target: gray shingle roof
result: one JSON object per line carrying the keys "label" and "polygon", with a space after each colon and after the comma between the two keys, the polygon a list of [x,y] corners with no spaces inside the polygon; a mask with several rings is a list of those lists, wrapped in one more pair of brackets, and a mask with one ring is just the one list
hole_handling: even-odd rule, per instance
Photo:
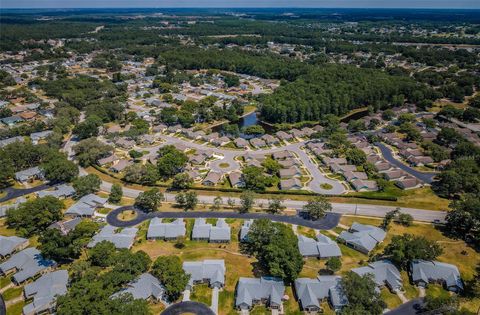
{"label": "gray shingle roof", "polygon": [[113,243],[118,250],[124,248],[129,249],[133,244],[136,234],[138,230],[137,228],[125,228],[117,232],[118,228],[109,225],[104,226],[99,233],[93,236],[93,238],[88,245],[89,248],[94,247],[98,243],[104,241],[108,241]]}
{"label": "gray shingle roof", "polygon": [[226,223],[224,219],[218,219],[215,227],[212,224],[206,223],[206,220],[202,218],[199,218],[195,220],[194,226],[192,232],[192,239],[207,239],[210,241],[230,241],[231,234],[231,230],[230,226]]}
{"label": "gray shingle roof", "polygon": [[315,279],[305,278],[300,278],[295,280],[295,290],[299,301],[303,309],[314,307],[320,308],[320,304],[323,299],[329,298],[331,305],[337,310],[348,304],[348,300],[341,286],[341,276],[319,276]]}
{"label": "gray shingle roof", "polygon": [[278,278],[269,277],[255,278],[249,278],[241,277],[238,282],[235,303],[236,307],[244,309],[252,307],[254,300],[261,300],[263,299],[268,300],[270,305],[280,305],[284,294],[285,288],[283,281]]}
{"label": "gray shingle roof", "polygon": [[223,287],[225,283],[225,274],[226,270],[224,260],[203,260],[205,261],[191,262],[187,261],[183,263],[183,268],[185,272],[191,276],[189,282],[189,286],[192,286],[195,282],[199,282],[208,281],[212,287],[217,286]]}
{"label": "gray shingle roof", "polygon": [[15,173],[15,178],[17,181],[21,181],[21,182],[29,180],[29,179],[34,177],[43,178],[43,172],[38,166],[36,167],[28,168],[28,169],[20,171]]}
{"label": "gray shingle roof", "polygon": [[173,222],[167,223],[162,222],[162,218],[153,218],[150,223],[147,234],[147,238],[165,238],[169,239],[184,236],[186,232],[185,223],[183,219],[178,219]]}
{"label": "gray shingle roof", "polygon": [[317,240],[312,239],[302,235],[298,236],[298,245],[300,253],[304,256],[313,256],[321,258],[337,257],[341,257],[341,252],[339,247],[337,243],[332,240],[328,237],[322,234],[317,235]]}
{"label": "gray shingle roof", "polygon": [[58,198],[64,198],[72,196],[75,194],[75,190],[71,185],[63,184],[58,186],[53,190],[45,190],[37,192],[37,196],[40,198],[47,196],[52,196]]}
{"label": "gray shingle roof", "polygon": [[337,238],[344,241],[348,244],[351,245],[356,249],[360,251],[368,253],[379,243],[383,241],[386,235],[385,231],[377,227],[357,223],[353,223],[349,231],[343,231]]}
{"label": "gray shingle roof", "polygon": [[24,306],[23,310],[23,314],[36,314],[50,309],[55,302],[57,296],[61,296],[67,294],[68,274],[67,270],[60,270],[48,273],[42,276],[36,281],[25,286],[24,293],[26,298],[33,298],[33,302]]}
{"label": "gray shingle roof", "polygon": [[92,194],[87,194],[89,195],[84,196],[76,203],[69,208],[65,213],[66,214],[81,216],[92,216],[94,213],[96,208],[103,206],[107,202],[107,198],[102,198],[96,195]]}
{"label": "gray shingle roof", "polygon": [[367,274],[371,274],[374,276],[374,280],[378,287],[386,285],[394,291],[402,289],[402,279],[399,270],[390,261],[386,260],[381,260],[369,264],[368,266],[361,267],[352,269],[353,272],[361,276]]}
{"label": "gray shingle roof", "polygon": [[411,262],[412,281],[415,282],[422,281],[426,283],[432,281],[443,281],[448,289],[454,287],[463,290],[463,284],[458,268],[454,265],[435,261],[415,260]]}
{"label": "gray shingle roof", "polygon": [[158,279],[149,273],[143,273],[136,279],[128,284],[127,287],[116,293],[111,297],[114,298],[118,297],[124,294],[131,294],[134,299],[148,299],[151,297],[157,300],[161,300],[164,298],[165,288]]}
{"label": "gray shingle roof", "polygon": [[1,236],[0,234],[0,256],[6,256],[11,254],[20,247],[24,246],[28,243],[28,239],[23,238],[15,236]]}
{"label": "gray shingle roof", "polygon": [[53,267],[57,263],[54,261],[45,259],[41,256],[40,251],[35,248],[27,248],[13,255],[6,261],[0,264],[0,270],[3,274],[10,270],[15,269],[18,271],[13,275],[13,279],[16,283],[20,283],[34,276],[38,273],[50,267]]}

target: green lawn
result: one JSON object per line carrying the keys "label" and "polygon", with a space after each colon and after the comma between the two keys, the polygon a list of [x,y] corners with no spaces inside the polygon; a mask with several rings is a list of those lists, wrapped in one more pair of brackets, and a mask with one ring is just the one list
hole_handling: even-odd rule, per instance
{"label": "green lawn", "polygon": [[387,308],[392,309],[396,308],[397,307],[402,304],[402,303],[399,297],[395,294],[391,292],[390,291],[388,288],[382,288],[381,291],[381,296],[387,305]]}
{"label": "green lawn", "polygon": [[21,296],[23,289],[23,287],[14,287],[8,289],[3,293],[3,297],[5,301],[8,301],[18,297]]}
{"label": "green lawn", "polygon": [[212,289],[207,285],[209,284],[201,284],[199,285],[195,285],[191,293],[191,300],[203,303],[207,305],[211,305],[212,295]]}
{"label": "green lawn", "polygon": [[14,304],[8,307],[7,308],[7,314],[10,315],[21,315],[22,313],[23,307],[24,307],[26,303],[23,301],[20,302],[15,304]]}

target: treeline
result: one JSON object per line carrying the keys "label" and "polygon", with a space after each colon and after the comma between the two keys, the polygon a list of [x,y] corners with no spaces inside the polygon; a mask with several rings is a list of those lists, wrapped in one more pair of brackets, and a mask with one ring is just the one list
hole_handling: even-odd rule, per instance
{"label": "treeline", "polygon": [[274,123],[293,123],[303,121],[317,121],[327,114],[343,115],[350,110],[370,105],[376,109],[403,104],[403,99],[415,102],[434,97],[433,92],[425,86],[405,77],[392,76],[377,70],[369,69],[361,69],[349,66],[328,65],[321,68],[317,68],[309,73],[300,77],[295,81],[281,86],[273,94],[262,96],[260,111],[262,116],[266,121]]}

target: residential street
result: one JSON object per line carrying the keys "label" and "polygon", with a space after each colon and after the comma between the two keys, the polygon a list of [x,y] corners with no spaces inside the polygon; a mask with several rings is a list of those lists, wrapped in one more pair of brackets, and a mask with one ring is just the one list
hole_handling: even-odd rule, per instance
{"label": "residential street", "polygon": [[390,163],[396,166],[415,177],[419,180],[428,184],[430,184],[433,182],[433,178],[438,174],[436,173],[430,173],[422,172],[418,171],[396,159],[393,155],[392,150],[382,143],[374,143],[380,150],[384,158]]}

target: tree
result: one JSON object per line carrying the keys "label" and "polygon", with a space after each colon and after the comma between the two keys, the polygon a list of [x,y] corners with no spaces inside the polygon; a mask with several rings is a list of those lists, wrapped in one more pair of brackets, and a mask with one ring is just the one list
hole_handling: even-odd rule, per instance
{"label": "tree", "polygon": [[110,194],[108,200],[109,203],[111,203],[115,204],[120,202],[122,198],[123,194],[122,186],[119,184],[116,183],[112,185]]}
{"label": "tree", "polygon": [[298,242],[297,238],[290,227],[280,223],[275,223],[266,219],[260,219],[254,221],[249,231],[248,237],[248,241],[245,246],[245,250],[256,257],[260,264],[267,274],[279,277],[283,279],[287,282],[291,282],[295,280],[303,267],[304,262],[298,248]]}
{"label": "tree", "polygon": [[262,126],[258,125],[250,125],[252,126],[243,127],[242,132],[248,135],[253,135],[257,136],[265,134],[265,130]]}
{"label": "tree", "polygon": [[380,296],[380,292],[376,290],[376,284],[371,273],[361,276],[351,271],[350,271],[341,279],[341,285],[348,299],[348,305],[343,308],[341,312],[342,315],[380,315],[386,307],[386,304]]}
{"label": "tree", "polygon": [[332,257],[328,259],[326,263],[326,267],[334,273],[340,270],[342,266],[342,262],[341,262],[340,258],[336,257]]}
{"label": "tree", "polygon": [[400,208],[396,208],[395,210],[390,211],[386,213],[382,223],[382,229],[386,231],[388,228],[393,219],[400,213]]}
{"label": "tree", "polygon": [[152,268],[152,274],[159,279],[161,283],[165,286],[166,294],[171,302],[176,301],[184,290],[187,285],[191,275],[186,274],[182,266],[182,262],[178,256],[160,256],[154,261]]}
{"label": "tree", "polygon": [[281,166],[279,162],[270,157],[267,157],[262,163],[262,165],[265,169],[268,174],[274,175],[278,174],[278,173],[281,168]]}
{"label": "tree", "polygon": [[79,198],[92,193],[99,191],[101,183],[101,179],[95,174],[87,174],[89,175],[79,177],[73,181],[73,188],[74,188],[76,192],[76,196]]}
{"label": "tree", "polygon": [[73,149],[76,155],[76,159],[78,160],[80,165],[86,167],[95,164],[99,159],[104,157],[108,155],[113,149],[111,146],[103,144],[95,138],[91,138],[80,141]]}
{"label": "tree", "polygon": [[452,211],[447,212],[446,221],[446,230],[454,236],[472,243],[477,249],[480,245],[480,201],[477,194],[466,194],[459,200],[454,201],[451,205]]}
{"label": "tree", "polygon": [[115,245],[111,242],[107,241],[102,241],[98,243],[93,247],[89,250],[88,257],[88,261],[90,261],[93,266],[107,267],[113,264],[116,251]]}
{"label": "tree", "polygon": [[178,193],[175,197],[175,199],[177,203],[180,207],[184,209],[184,211],[193,210],[196,206],[198,202],[198,197],[196,193],[192,191],[188,192],[182,193]]}
{"label": "tree", "polygon": [[404,234],[402,235],[396,235],[392,237],[392,242],[387,245],[384,250],[383,255],[387,257],[395,264],[401,268],[406,269],[410,261],[415,259],[434,260],[443,253],[443,248],[434,241],[429,240],[422,236],[417,236],[409,234]]}
{"label": "tree", "polygon": [[46,196],[46,197],[34,199],[21,204],[15,209],[11,209],[7,211],[7,218],[6,222],[9,227],[16,229],[20,235],[29,237],[35,234],[39,234],[46,230],[48,226],[57,221],[61,220],[63,216],[62,211],[64,207],[64,203],[58,199],[52,196]]}
{"label": "tree", "polygon": [[128,182],[136,183],[142,185],[153,185],[159,180],[159,176],[157,168],[151,164],[147,164],[143,165],[139,163],[135,163],[127,167],[125,170],[124,180]]}
{"label": "tree", "polygon": [[232,208],[235,206],[235,200],[231,198],[228,198],[227,201],[227,205]]}
{"label": "tree", "polygon": [[221,206],[223,202],[222,198],[220,196],[216,196],[213,201],[213,203],[211,207],[212,212],[213,211],[217,211],[220,210]]}
{"label": "tree", "polygon": [[86,139],[92,137],[96,137],[98,134],[98,128],[102,123],[100,118],[96,116],[92,116],[90,117],[89,117],[84,121],[75,126],[73,132],[77,135],[79,139]]}
{"label": "tree", "polygon": [[79,258],[82,250],[88,243],[98,229],[98,224],[90,221],[82,221],[77,225],[73,231],[66,235],[62,234],[59,229],[48,229],[42,233],[39,239],[40,244],[39,248],[42,253],[43,257],[59,261],[68,261]]}
{"label": "tree", "polygon": [[270,184],[270,180],[263,174],[263,170],[261,168],[254,166],[248,166],[242,169],[242,171],[246,189],[255,190],[263,190]]}
{"label": "tree", "polygon": [[284,204],[283,206],[283,201],[282,199],[277,197],[278,198],[273,198],[270,200],[269,201],[267,212],[274,214],[279,213],[281,213],[285,208]]}
{"label": "tree", "polygon": [[193,183],[193,179],[187,174],[185,173],[179,173],[174,176],[172,184],[172,188],[179,189],[186,189],[190,187]]}
{"label": "tree", "polygon": [[396,219],[395,221],[400,224],[406,226],[411,226],[413,222],[413,217],[409,214],[404,213],[400,213]]}
{"label": "tree", "polygon": [[321,196],[317,196],[313,198],[313,199],[309,201],[303,206],[302,211],[306,213],[311,220],[316,220],[320,219],[324,217],[327,211],[332,211],[332,206],[328,200],[325,197]]}
{"label": "tree", "polygon": [[159,157],[157,161],[157,168],[159,173],[162,178],[169,178],[182,171],[188,161],[188,157],[182,152],[178,150],[172,145],[168,145],[159,149],[158,153]]}
{"label": "tree", "polygon": [[135,200],[135,206],[147,212],[151,212],[156,211],[161,204],[165,199],[163,193],[161,192],[156,188],[152,188],[152,189],[146,191],[139,194]]}
{"label": "tree", "polygon": [[73,180],[79,173],[78,167],[74,162],[70,161],[63,155],[56,154],[55,156],[49,159],[42,164],[41,167],[43,169],[45,178],[52,182],[69,182]]}
{"label": "tree", "polygon": [[255,197],[254,193],[252,191],[246,190],[240,195],[240,205],[239,212],[242,213],[248,213],[253,207],[255,203],[254,199]]}
{"label": "tree", "polygon": [[361,150],[357,148],[353,148],[348,150],[347,150],[345,154],[347,161],[352,164],[358,166],[365,164],[367,160],[366,154]]}
{"label": "tree", "polygon": [[422,310],[427,312],[432,311],[436,311],[435,314],[446,314],[451,315],[456,314],[455,311],[459,309],[459,302],[457,297],[448,295],[434,295],[430,292],[427,292]]}

